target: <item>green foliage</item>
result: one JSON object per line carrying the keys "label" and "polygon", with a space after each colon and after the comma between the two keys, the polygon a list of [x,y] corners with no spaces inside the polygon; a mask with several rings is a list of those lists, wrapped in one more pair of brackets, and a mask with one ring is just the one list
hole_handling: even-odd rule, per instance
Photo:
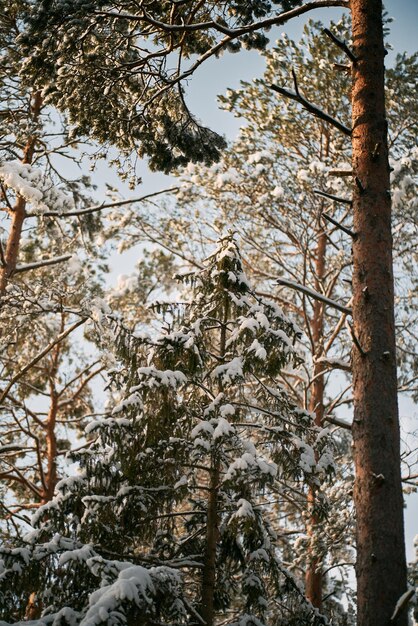
{"label": "green foliage", "polygon": [[[136,152],[141,156],[147,156],[151,168],[167,172],[191,161],[208,164],[219,159],[226,142],[218,134],[202,126],[189,111],[184,98],[182,82],[188,75],[188,70],[184,71],[181,63],[193,55],[208,56],[220,53],[224,46],[235,52],[242,46],[264,50],[269,40],[262,29],[244,33],[217,47],[225,29],[245,27],[260,19],[302,4],[300,0],[279,2],[244,2],[238,1],[173,3],[169,1],[147,3],[143,6],[129,0],[106,2],[45,0],[28,6],[24,19],[27,29],[19,38],[22,54],[26,58],[22,74],[41,87],[47,101],[67,113],[77,135],[90,135],[103,144],[113,144],[126,153]],[[178,56],[177,70],[172,69],[172,55]]]}
{"label": "green foliage", "polygon": [[[32,521],[38,529],[27,536],[21,546],[2,548],[1,617],[9,622],[22,618],[30,592],[35,590],[43,609],[42,624],[60,619],[62,624],[108,624],[151,623],[156,619],[163,624],[194,624],[201,609],[202,587],[213,528],[209,511],[216,510],[215,577],[213,592],[217,616],[228,617],[231,624],[268,624],[318,626],[327,622],[311,607],[282,560],[281,536],[274,530],[273,517],[279,515],[282,496],[294,498],[299,507],[305,508],[307,484],[318,490],[317,518],[325,518],[328,505],[319,490],[321,481],[334,471],[326,432],[314,427],[311,414],[297,408],[275,378],[284,365],[295,367],[301,361],[294,344],[300,332],[277,306],[257,296],[248,284],[235,241],[227,236],[199,273],[186,277],[193,285],[180,325],[174,318],[160,335],[131,334],[99,303],[94,316],[101,336],[116,345],[119,364],[112,372],[114,389],[120,389],[120,399],[111,416],[88,425],[89,447],[73,456],[80,464],[80,474],[61,481],[55,499],[37,512]],[[39,578],[30,578],[36,566]]]}

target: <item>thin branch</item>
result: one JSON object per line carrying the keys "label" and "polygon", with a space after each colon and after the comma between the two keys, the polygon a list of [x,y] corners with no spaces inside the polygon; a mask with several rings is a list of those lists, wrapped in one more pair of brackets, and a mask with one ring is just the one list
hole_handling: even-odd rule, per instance
{"label": "thin branch", "polygon": [[337,169],[329,170],[328,173],[329,176],[344,177],[349,177],[353,176],[353,172],[350,168],[350,170],[340,168],[342,169]]}
{"label": "thin branch", "polygon": [[64,212],[56,211],[48,211],[40,213],[27,213],[25,217],[62,217],[62,218],[74,216],[82,216],[103,210],[109,208],[117,207],[138,202],[144,201],[150,198],[167,193],[178,191],[179,187],[170,188],[147,194],[141,197],[118,201],[111,203],[104,203],[84,209]]}
{"label": "thin branch", "polygon": [[299,103],[307,110],[315,116],[331,124],[347,136],[351,136],[351,129],[346,126],[331,116],[321,109],[311,103],[299,92],[296,76],[292,68],[292,73],[294,81],[295,92],[290,91],[272,84],[268,87],[281,95]]}
{"label": "thin branch", "polygon": [[11,379],[2,392],[0,396],[0,404],[2,404],[7,396],[10,390],[21,377],[42,359],[45,355],[77,328],[86,322],[86,318],[82,318],[75,323],[60,334],[39,353]]}
{"label": "thin branch", "polygon": [[328,215],[329,214],[323,212],[320,216],[354,239],[356,239],[357,238],[357,234],[353,231],[343,225],[332,217]]}
{"label": "thin branch", "polygon": [[[144,108],[148,107],[154,100],[160,97],[174,85],[188,78],[208,59],[218,54],[225,48],[235,39],[247,33],[283,24],[293,18],[315,9],[331,7],[340,7],[349,8],[349,0],[316,0],[295,8],[289,11],[267,19],[249,25],[241,28],[233,29],[231,35],[227,35],[205,52],[187,69],[182,73],[167,81],[165,85],[160,89],[145,103]],[[217,23],[214,22],[214,28]]]}
{"label": "thin branch", "polygon": [[42,267],[47,266],[58,264],[69,260],[72,256],[71,254],[67,254],[59,257],[55,257],[50,259],[47,259],[32,263],[23,265],[17,265],[13,273],[20,273],[28,271]]}
{"label": "thin branch", "polygon": [[315,189],[313,189],[313,193],[320,196],[334,201],[352,206],[352,200],[331,194],[328,193],[321,190]]}
{"label": "thin branch", "polygon": [[347,430],[351,431],[352,427],[350,423],[340,419],[329,416],[324,417],[324,421],[326,421],[334,425]]}
{"label": "thin branch", "polygon": [[338,7],[348,8],[349,4],[348,0],[314,0],[303,5],[272,17],[237,28],[229,28],[222,24],[213,20],[193,24],[170,24],[153,19],[149,14],[144,11],[139,15],[106,11],[96,11],[95,13],[113,18],[124,19],[132,21],[142,21],[162,30],[169,32],[182,32],[213,29],[226,35],[231,39],[233,39],[248,33],[282,24],[293,18],[315,9],[319,8]]}
{"label": "thin branch", "polygon": [[405,592],[399,599],[396,605],[393,613],[390,619],[390,623],[395,623],[406,608],[409,603],[412,599],[415,594],[415,589],[411,588]]}
{"label": "thin branch", "polygon": [[346,54],[354,64],[357,62],[357,58],[350,48],[349,48],[345,42],[340,39],[335,35],[328,29],[324,27],[323,31],[333,42],[334,43]]}
{"label": "thin branch", "polygon": [[3,245],[1,239],[0,241],[0,261],[1,267],[6,268],[7,264],[5,259]]}
{"label": "thin branch", "polygon": [[283,278],[277,279],[277,284],[285,286],[300,292],[304,294],[322,302],[348,315],[352,315],[352,309],[345,306],[334,301],[329,298],[306,286]]}
{"label": "thin branch", "polygon": [[346,327],[347,327],[349,331],[352,338],[353,342],[359,351],[362,357],[365,357],[367,353],[365,352],[360,343],[354,331],[353,327],[348,320],[345,320]]}

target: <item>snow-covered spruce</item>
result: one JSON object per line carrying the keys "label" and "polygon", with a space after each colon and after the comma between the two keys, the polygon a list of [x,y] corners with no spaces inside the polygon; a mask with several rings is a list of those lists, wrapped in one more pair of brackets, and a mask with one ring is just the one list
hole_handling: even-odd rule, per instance
{"label": "snow-covered spruce", "polygon": [[[113,416],[89,426],[90,447],[78,455],[81,473],[60,482],[55,499],[37,512],[33,521],[35,528],[25,539],[24,545],[1,549],[0,617],[13,624],[26,616],[30,597],[32,625],[62,624],[89,626],[128,624],[208,624],[297,626],[327,624],[305,599],[301,588],[282,563],[283,536],[273,530],[283,499],[294,499],[299,507],[305,507],[307,486],[319,487],[321,476],[333,470],[327,434],[314,427],[310,415],[296,407],[274,379],[284,365],[296,366],[300,360],[294,345],[299,331],[276,305],[256,296],[245,277],[238,248],[232,236],[224,238],[203,271],[182,278],[191,284],[190,302],[180,320],[156,338],[120,332],[117,349],[120,366],[114,373],[114,384],[123,390],[124,400],[115,407]],[[317,516],[325,515],[326,503],[317,497]]]}

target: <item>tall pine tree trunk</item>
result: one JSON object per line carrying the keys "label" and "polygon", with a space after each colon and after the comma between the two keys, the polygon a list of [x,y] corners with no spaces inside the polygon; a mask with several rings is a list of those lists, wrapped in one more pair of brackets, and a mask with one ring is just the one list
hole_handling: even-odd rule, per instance
{"label": "tall pine tree trunk", "polygon": [[[325,368],[323,363],[315,362],[313,370],[313,381],[309,405],[309,409],[315,416],[315,425],[323,427],[325,381],[323,372]],[[312,605],[321,610],[322,604],[323,573],[317,558],[310,554],[305,577],[305,592]],[[311,333],[314,346],[314,356],[319,357],[323,355],[324,324],[323,313],[323,304],[315,300],[311,328]],[[322,283],[325,273],[326,244],[327,240],[325,232],[321,229],[318,233],[318,242],[315,252],[315,290],[322,291]],[[312,537],[316,534],[318,521],[314,513],[308,523],[307,534]],[[315,490],[311,487],[308,494],[308,504],[313,507],[316,498]]]}
{"label": "tall pine tree trunk", "polygon": [[[352,110],[353,122],[353,172],[355,177],[354,206],[354,226],[357,237],[353,244],[353,313],[355,338],[359,344],[353,346],[354,419],[353,438],[356,478],[354,498],[357,518],[357,548],[358,626],[388,625],[398,599],[406,590],[406,570],[403,523],[403,506],[400,467],[400,444],[397,396],[391,225],[391,208],[384,87],[384,51],[381,0],[351,0],[353,31],[353,50],[358,59],[353,68]],[[397,626],[406,626],[407,619],[405,614],[396,621]]]}

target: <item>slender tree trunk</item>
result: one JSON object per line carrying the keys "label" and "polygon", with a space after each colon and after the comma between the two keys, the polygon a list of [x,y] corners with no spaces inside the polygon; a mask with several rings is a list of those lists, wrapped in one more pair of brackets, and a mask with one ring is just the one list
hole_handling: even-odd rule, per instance
{"label": "slender tree trunk", "polygon": [[[219,521],[218,498],[221,465],[219,457],[215,449],[211,461],[209,485],[209,492],[207,516],[207,524],[205,554],[202,575],[202,579],[201,616],[205,622],[206,626],[214,626],[215,618],[215,609],[214,602],[216,583],[216,567],[217,547],[219,539]],[[219,357],[223,359],[226,351],[227,325],[229,310],[228,302],[225,297],[225,306],[220,334],[219,351]],[[223,392],[223,386],[221,382],[219,384],[219,392]]]}
{"label": "slender tree trunk", "polygon": [[[325,382],[323,373],[324,365],[320,362],[314,364],[313,373],[314,380],[312,386],[309,404],[309,410],[315,414],[315,425],[322,427],[324,415],[324,400]],[[322,606],[322,597],[323,575],[322,571],[318,566],[320,565],[317,558],[311,557],[308,564],[305,577],[305,594],[313,606],[321,610]],[[323,315],[323,304],[315,300],[311,331],[315,349],[315,356],[322,356],[324,324]],[[325,232],[321,230],[318,234],[318,243],[315,256],[315,289],[320,292],[325,271],[326,245],[327,241]],[[309,537],[314,537],[318,521],[315,515],[312,515],[307,526],[307,533]],[[310,487],[308,495],[308,505],[313,507],[316,497],[315,490]]]}
{"label": "slender tree trunk", "polygon": [[55,389],[52,388],[50,398],[50,405],[45,426],[46,430],[46,458],[47,464],[46,477],[46,488],[41,503],[44,504],[50,501],[53,497],[58,478],[57,473],[57,447],[56,424],[58,409],[58,396]]}
{"label": "slender tree trunk", "polygon": [[[6,246],[4,257],[4,264],[0,269],[0,296],[4,295],[9,279],[13,274],[16,268],[23,226],[26,215],[26,201],[22,196],[18,196],[13,209],[9,211],[11,214],[11,224]],[[34,135],[29,137],[25,146],[22,159],[22,164],[30,164],[32,163],[37,137]],[[36,92],[33,98],[31,109],[31,115],[33,122],[38,119],[42,105],[42,100],[40,92]]]}
{"label": "slender tree trunk", "polygon": [[[403,505],[400,468],[400,445],[397,394],[391,223],[391,207],[384,88],[384,54],[381,0],[351,0],[353,31],[353,50],[358,59],[353,68],[352,108],[353,122],[353,172],[355,177],[354,204],[354,226],[357,237],[353,244],[353,308],[354,330],[359,346],[353,345],[353,376],[354,398],[353,449],[356,474],[354,499],[357,518],[357,546],[358,626],[388,626],[398,598],[406,591],[406,570],[403,523]],[[405,614],[396,621],[397,626],[406,626],[407,618]]]}
{"label": "slender tree trunk", "polygon": [[202,576],[202,596],[201,615],[207,626],[213,626],[215,615],[214,599],[216,579],[216,554],[219,535],[218,491],[219,487],[219,470],[218,463],[215,459],[215,467],[211,470],[209,499],[207,517],[206,549],[205,551],[204,564]]}

